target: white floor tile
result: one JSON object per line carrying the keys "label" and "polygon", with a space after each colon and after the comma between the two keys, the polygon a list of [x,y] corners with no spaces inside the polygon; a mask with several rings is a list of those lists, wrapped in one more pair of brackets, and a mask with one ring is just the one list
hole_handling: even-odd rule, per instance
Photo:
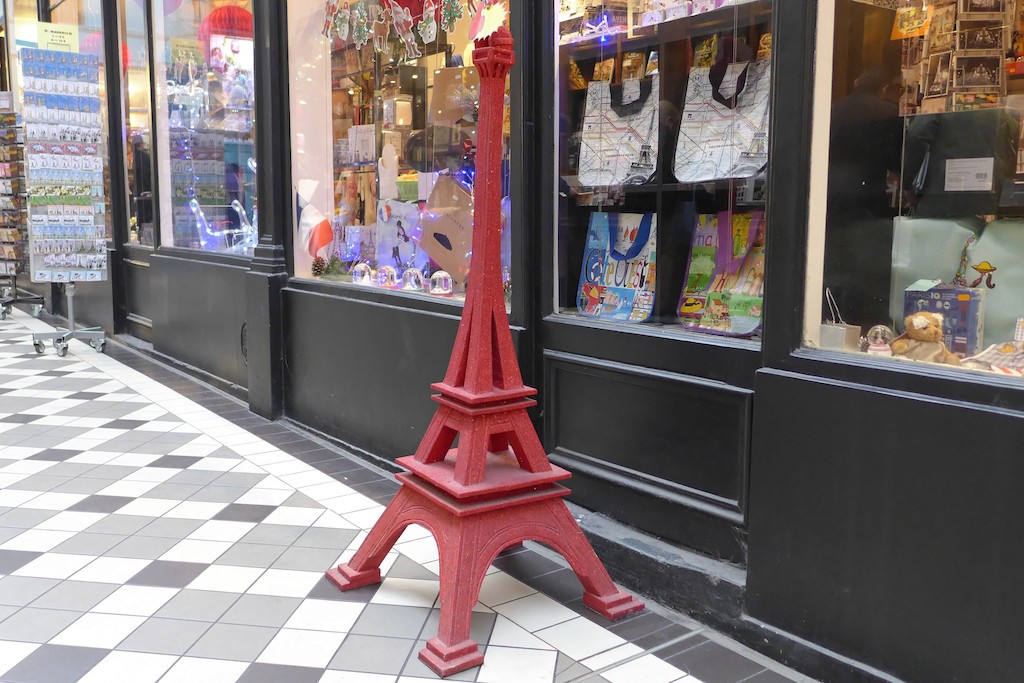
{"label": "white floor tile", "polygon": [[226,507],[227,503],[198,502],[194,501],[187,501],[179,504],[168,512],[164,514],[165,517],[172,518],[204,520],[208,520],[216,515]]}
{"label": "white floor tile", "polygon": [[181,501],[167,499],[151,498],[141,498],[132,501],[117,511],[117,514],[124,515],[144,516],[153,517],[160,517],[179,505]]}
{"label": "white floor tile", "polygon": [[349,493],[349,494],[326,498],[319,501],[329,509],[339,514],[347,515],[369,509],[375,508],[378,504],[371,499],[358,493]]}
{"label": "white floor tile", "polygon": [[19,507],[26,502],[40,495],[40,492],[35,491],[21,490],[5,489],[0,491],[0,506],[7,507]]}
{"label": "white floor tile", "polygon": [[133,577],[150,564],[151,560],[111,557],[100,557],[72,576],[71,580],[115,584],[122,584]]}
{"label": "white floor tile", "polygon": [[163,482],[177,475],[178,471],[172,468],[144,467],[137,471],[123,478],[128,481]]}
{"label": "white floor tile", "polygon": [[[439,551],[435,541],[431,535],[425,538],[396,545],[396,550],[418,563],[423,564],[434,561],[439,560]],[[345,515],[345,518],[359,524],[351,515]],[[359,528],[371,528],[361,526]]]}
{"label": "white floor tile", "polygon": [[536,636],[563,652],[573,659],[578,661],[606,651],[627,643],[624,639],[616,635],[583,617],[579,617],[535,632]]}
{"label": "white floor tile", "polygon": [[491,607],[534,594],[536,590],[503,572],[496,572],[486,576],[483,581],[479,598],[480,602]]}
{"label": "white floor tile", "polygon": [[640,680],[646,683],[670,683],[684,677],[687,674],[653,655],[645,655],[636,659],[600,674],[611,683],[635,683]]}
{"label": "white floor tile", "polygon": [[149,654],[115,651],[108,655],[83,677],[79,679],[79,683],[111,683],[123,681],[134,683],[156,683],[178,658],[170,655]]}
{"label": "white floor tile", "polygon": [[303,601],[285,624],[286,628],[310,630],[328,631],[344,633],[349,631],[364,609],[364,603],[329,600],[315,600],[311,599]]}
{"label": "white floor tile", "polygon": [[145,621],[145,617],[102,614],[90,614],[84,615],[51,640],[51,644],[113,649]]}
{"label": "white floor tile", "polygon": [[46,530],[69,531],[82,531],[108,516],[104,513],[74,512],[64,511],[37,525],[35,529]]}
{"label": "white floor tile", "polygon": [[433,607],[438,597],[440,585],[439,581],[420,580],[391,578],[385,578],[370,602],[374,604],[382,604],[415,607]]}
{"label": "white floor tile", "polygon": [[270,514],[264,521],[265,524],[272,524],[296,526],[310,526],[323,514],[324,510],[315,508],[280,507]]}
{"label": "white floor tile", "polygon": [[184,539],[162,555],[159,559],[169,561],[212,563],[232,546],[232,542],[210,541]]}
{"label": "white floor tile", "polygon": [[75,535],[75,532],[36,530],[28,530],[0,545],[0,549],[42,552],[47,552]]}
{"label": "white floor tile", "polygon": [[164,677],[160,679],[160,683],[235,683],[242,675],[249,666],[249,662],[241,662],[190,657],[183,657],[174,664]]}
{"label": "white floor tile", "polygon": [[20,506],[23,508],[50,510],[65,510],[83,500],[88,496],[78,494],[48,492],[35,497]]}
{"label": "white floor tile", "polygon": [[15,666],[39,647],[39,644],[5,641],[0,641],[0,676]]}
{"label": "white floor tile", "polygon": [[292,496],[293,492],[286,490],[264,489],[253,488],[236,500],[237,504],[271,505],[275,506],[279,505]]}
{"label": "white floor tile", "polygon": [[231,470],[238,464],[238,460],[226,458],[205,457],[193,465],[188,469],[192,470],[215,471],[226,472]]}
{"label": "white floor tile", "polygon": [[145,494],[160,484],[157,482],[133,481],[118,481],[105,488],[98,492],[98,495],[110,496],[133,497],[137,497]]}
{"label": "white floor tile", "polygon": [[12,575],[41,578],[66,579],[96,559],[94,556],[53,553],[46,553],[16,570]]}
{"label": "white floor tile", "polygon": [[201,590],[236,593],[244,593],[266,571],[262,568],[245,567],[228,565],[212,565],[189,584],[188,589],[193,590]]}
{"label": "white floor tile", "polygon": [[91,610],[96,613],[113,614],[150,617],[179,592],[180,589],[144,586],[122,586]]}
{"label": "white floor tile", "polygon": [[546,650],[552,648],[549,644],[541,640],[505,617],[499,614],[496,619],[489,642],[490,645],[517,648],[539,649]]}
{"label": "white floor tile", "polygon": [[364,529],[370,529],[377,522],[384,511],[385,507],[375,503],[373,506],[356,512],[345,514],[346,518],[358,527]]}
{"label": "white floor tile", "polygon": [[346,636],[344,633],[299,630],[285,628],[280,631],[262,652],[257,661],[263,663],[297,666],[327,667]]}
{"label": "white floor tile", "polygon": [[236,542],[250,532],[257,525],[253,523],[211,520],[204,524],[188,536],[189,539]]}
{"label": "white floor tile", "polygon": [[534,632],[577,617],[576,613],[545,595],[539,593],[497,606],[493,609],[528,631]]}
{"label": "white floor tile", "polygon": [[355,529],[356,527],[339,515],[329,510],[328,509],[312,526],[320,528],[351,529]]}
{"label": "white floor tile", "polygon": [[390,675],[355,672],[335,671],[327,671],[318,683],[396,683],[397,679],[396,676]]}
{"label": "white floor tile", "polygon": [[[550,683],[554,677],[557,655],[556,651],[550,651],[497,647],[487,647],[484,662],[476,679],[481,683]],[[643,679],[634,679],[633,683],[637,683]]]}
{"label": "white floor tile", "polygon": [[125,453],[110,460],[107,464],[119,466],[136,467],[144,467],[149,465],[164,456],[158,454],[136,453]]}
{"label": "white floor tile", "polygon": [[252,594],[267,595],[283,597],[304,598],[313,588],[323,576],[322,572],[273,569],[268,569],[247,591]]}
{"label": "white floor tile", "polygon": [[[643,653],[643,649],[631,643],[628,643],[585,659],[580,662],[592,670],[602,669],[634,657]],[[694,679],[688,683],[701,683]]]}

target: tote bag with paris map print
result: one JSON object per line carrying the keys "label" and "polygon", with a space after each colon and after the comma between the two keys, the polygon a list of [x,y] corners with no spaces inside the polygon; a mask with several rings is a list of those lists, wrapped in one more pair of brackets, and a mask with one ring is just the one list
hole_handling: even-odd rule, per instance
{"label": "tote bag with paris map print", "polygon": [[660,87],[658,73],[648,78],[625,80],[621,86],[614,87],[607,81],[592,81],[588,87],[583,127],[580,136],[579,182],[584,186],[595,187],[644,184],[653,177],[657,164],[659,140],[659,111]]}
{"label": "tote bag with paris map print", "polygon": [[578,309],[583,316],[623,322],[644,322],[652,316],[655,298],[657,217],[653,214],[604,213],[592,213],[586,244],[578,294]]}
{"label": "tote bag with paris map print", "polygon": [[770,119],[771,63],[768,59],[751,62],[727,64],[721,62],[711,67],[695,67],[690,72],[674,162],[674,174],[680,183],[695,183],[726,179],[749,178],[764,169],[768,162],[768,136]]}

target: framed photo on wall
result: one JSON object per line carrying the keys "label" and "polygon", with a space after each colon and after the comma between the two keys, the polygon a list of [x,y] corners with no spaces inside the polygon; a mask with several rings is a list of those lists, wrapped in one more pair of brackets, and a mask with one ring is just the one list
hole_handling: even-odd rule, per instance
{"label": "framed photo on wall", "polygon": [[958,54],[955,59],[953,74],[953,84],[956,89],[998,90],[1002,87],[1003,61],[1001,53],[993,53],[969,54]]}
{"label": "framed photo on wall", "polygon": [[924,94],[924,98],[939,97],[944,97],[948,94],[951,75],[951,65],[952,57],[951,52],[945,52],[931,55],[929,59],[928,78]]}
{"label": "framed photo on wall", "polygon": [[963,17],[964,14],[979,15],[988,15],[988,18],[998,18],[1006,15],[1008,0],[959,0],[959,5],[961,18],[985,18],[984,16],[972,17]]}
{"label": "framed photo on wall", "polygon": [[959,50],[976,51],[984,51],[1003,50],[1004,46],[1005,29],[1004,22],[999,19],[987,19],[985,20],[962,20],[958,23],[957,32],[957,44]]}
{"label": "framed photo on wall", "polygon": [[930,43],[929,52],[937,53],[949,50],[953,47],[953,42],[956,26],[956,14],[957,6],[955,1],[935,8],[929,30]]}

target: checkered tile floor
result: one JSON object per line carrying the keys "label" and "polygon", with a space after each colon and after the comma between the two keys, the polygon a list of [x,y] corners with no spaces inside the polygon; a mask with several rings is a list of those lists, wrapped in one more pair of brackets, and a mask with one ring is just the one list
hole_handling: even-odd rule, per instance
{"label": "checkered tile floor", "polygon": [[[438,551],[427,531],[409,528],[383,566],[387,574],[382,584],[343,594],[325,581],[323,570],[351,556],[394,491],[394,481],[287,428],[260,420],[232,401],[113,345],[104,356],[75,341],[67,358],[34,353],[29,334],[47,326],[19,312],[0,324],[0,681],[21,683],[128,682],[416,683],[437,678],[415,656],[438,624]],[[533,550],[523,549],[501,556],[485,582],[473,620],[473,637],[487,650],[484,666],[453,676],[454,680],[504,683],[591,681],[662,683],[766,683],[804,679],[683,618],[647,612],[613,625],[581,608],[578,583],[569,570]]]}

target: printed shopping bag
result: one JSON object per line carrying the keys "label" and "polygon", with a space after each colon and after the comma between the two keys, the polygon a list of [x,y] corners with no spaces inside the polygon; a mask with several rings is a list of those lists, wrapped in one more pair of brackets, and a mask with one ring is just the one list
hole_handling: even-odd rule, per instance
{"label": "printed shopping bag", "polygon": [[1024,230],[1024,221],[1008,219],[995,221],[987,225],[978,237],[970,237],[963,250],[960,268],[953,283],[962,287],[981,288],[986,291],[985,301],[984,340],[988,345],[1005,343],[1014,340],[1017,320],[1024,317]]}
{"label": "printed shopping bag", "polygon": [[692,183],[751,177],[766,167],[768,160],[768,138],[770,114],[771,64],[770,59],[746,63],[718,64],[709,68],[695,66],[690,73],[674,161],[674,173],[679,182]]}
{"label": "printed shopping bag", "polygon": [[377,266],[393,266],[400,275],[410,268],[425,269],[427,262],[426,256],[419,247],[421,231],[420,222],[420,209],[418,203],[409,203],[396,200],[382,200],[378,202],[377,225]]}
{"label": "printed shopping bag", "polygon": [[588,85],[584,121],[580,139],[579,181],[583,186],[596,187],[644,184],[653,177],[657,164],[659,140],[659,107],[660,93],[659,76],[655,74],[647,79],[627,79],[621,86],[613,87],[609,82],[594,80]]}
{"label": "printed shopping bag", "polygon": [[471,190],[450,175],[445,175],[438,178],[421,218],[422,231],[419,246],[440,268],[448,272],[458,285],[464,284],[469,273],[473,230],[473,196]]}
{"label": "printed shopping bag", "polygon": [[765,226],[762,212],[747,214],[732,214],[725,212],[715,215],[700,215],[695,228],[688,270],[678,309],[678,316],[684,327],[692,330],[730,336],[752,336],[760,330],[762,319],[764,275],[764,248]]}
{"label": "printed shopping bag", "polygon": [[653,312],[655,293],[657,219],[654,214],[602,213],[592,213],[586,244],[578,294],[578,309],[583,316],[623,322],[643,322],[649,319]]}

